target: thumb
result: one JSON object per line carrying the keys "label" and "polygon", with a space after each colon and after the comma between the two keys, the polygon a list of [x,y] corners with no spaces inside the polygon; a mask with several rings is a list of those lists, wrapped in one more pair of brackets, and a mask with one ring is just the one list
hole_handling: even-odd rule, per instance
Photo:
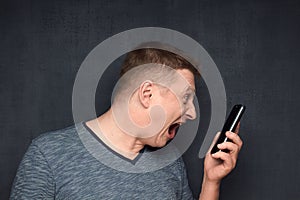
{"label": "thumb", "polygon": [[210,147],[207,153],[207,154],[211,154],[210,153],[213,147],[217,141],[221,133],[222,132],[217,132],[213,140],[213,142],[212,142]]}

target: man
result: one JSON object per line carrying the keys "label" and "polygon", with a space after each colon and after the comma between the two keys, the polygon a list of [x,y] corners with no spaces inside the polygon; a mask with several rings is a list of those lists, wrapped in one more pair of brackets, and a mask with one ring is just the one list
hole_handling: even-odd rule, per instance
{"label": "man", "polygon": [[[114,92],[112,105],[109,110],[97,118],[65,129],[44,134],[33,141],[25,155],[20,165],[12,188],[11,199],[46,199],[50,198],[61,199],[193,199],[187,180],[184,164],[182,158],[172,160],[177,153],[176,148],[172,148],[171,154],[166,154],[166,163],[162,162],[160,157],[153,156],[156,151],[152,148],[162,148],[175,137],[178,127],[188,120],[197,118],[193,100],[195,89],[194,76],[199,74],[190,63],[180,56],[167,51],[151,48],[146,48],[133,51],[128,54],[122,66],[121,77]],[[218,199],[221,180],[234,168],[242,145],[242,141],[237,134],[228,132],[227,137],[233,141],[220,144],[219,149],[229,149],[229,154],[221,151],[212,155],[208,153],[205,159],[203,180],[201,193],[199,199]]]}

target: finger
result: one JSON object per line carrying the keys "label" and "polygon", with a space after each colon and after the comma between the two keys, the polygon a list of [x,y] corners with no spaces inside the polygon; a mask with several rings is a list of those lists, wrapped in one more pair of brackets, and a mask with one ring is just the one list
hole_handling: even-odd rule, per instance
{"label": "finger", "polygon": [[226,150],[224,149],[230,150],[228,151],[232,154],[238,153],[239,152],[239,148],[238,145],[231,142],[223,142],[225,143],[218,144],[218,148],[221,150]]}
{"label": "finger", "polygon": [[217,132],[213,140],[213,142],[212,142],[210,147],[207,153],[207,154],[211,154],[210,153],[214,145],[217,141],[219,137],[221,132]]}
{"label": "finger", "polygon": [[240,122],[239,122],[234,132],[237,134],[239,133],[240,127]]}
{"label": "finger", "polygon": [[231,157],[230,154],[220,151],[219,152],[212,154],[212,157],[217,159],[221,159],[223,161],[223,165],[225,168],[226,169],[230,171],[231,170],[235,167],[236,161],[236,160]]}
{"label": "finger", "polygon": [[240,150],[243,144],[243,143],[240,137],[238,137],[240,136],[232,132],[227,131],[226,134],[227,138],[231,140],[232,142],[233,143],[237,145],[238,145],[239,149]]}

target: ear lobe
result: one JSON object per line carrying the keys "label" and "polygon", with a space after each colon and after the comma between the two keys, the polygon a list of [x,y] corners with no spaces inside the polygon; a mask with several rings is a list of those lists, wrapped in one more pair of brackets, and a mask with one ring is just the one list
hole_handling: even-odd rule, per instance
{"label": "ear lobe", "polygon": [[150,105],[150,100],[152,96],[153,88],[153,83],[151,81],[147,80],[148,81],[144,81],[140,86],[139,91],[139,99],[142,105],[146,108],[148,108]]}

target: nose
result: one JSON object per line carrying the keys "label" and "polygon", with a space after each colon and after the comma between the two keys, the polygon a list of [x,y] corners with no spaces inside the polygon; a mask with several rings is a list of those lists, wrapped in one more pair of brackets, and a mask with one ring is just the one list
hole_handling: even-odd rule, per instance
{"label": "nose", "polygon": [[192,120],[196,119],[197,116],[194,104],[192,101],[188,106],[185,114],[187,119]]}

